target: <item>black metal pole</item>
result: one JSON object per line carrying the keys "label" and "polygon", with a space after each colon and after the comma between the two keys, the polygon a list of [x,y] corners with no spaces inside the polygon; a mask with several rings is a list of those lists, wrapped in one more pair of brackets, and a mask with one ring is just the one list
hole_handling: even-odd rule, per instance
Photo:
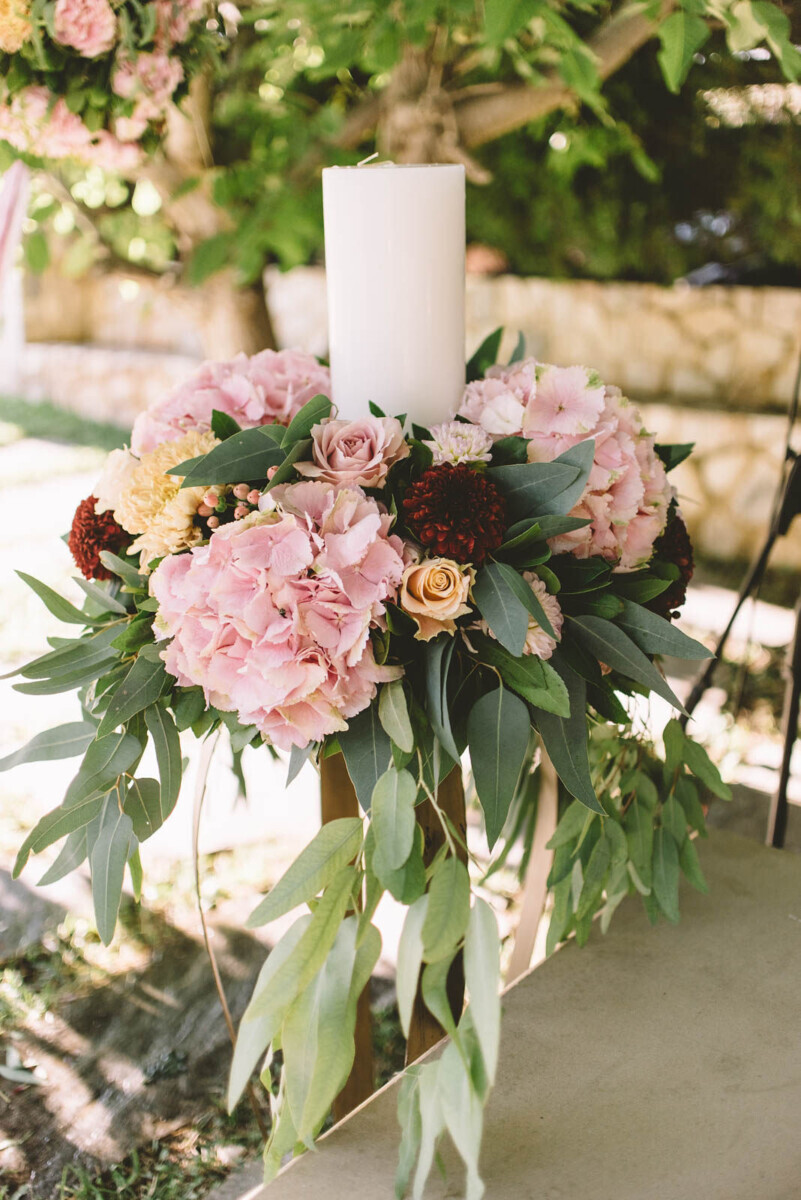
{"label": "black metal pole", "polygon": [[789,782],[792,751],[797,738],[801,692],[801,595],[795,607],[795,626],[793,640],[789,649],[787,665],[787,682],[783,710],[782,732],[783,736],[783,752],[778,785],[771,803],[766,840],[766,844],[780,849],[784,846],[788,816],[788,804],[787,791]]}

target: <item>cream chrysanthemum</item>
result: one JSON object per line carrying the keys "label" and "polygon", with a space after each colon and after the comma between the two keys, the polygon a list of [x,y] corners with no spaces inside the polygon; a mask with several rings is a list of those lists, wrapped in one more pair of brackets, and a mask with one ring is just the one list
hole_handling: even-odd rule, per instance
{"label": "cream chrysanthemum", "polygon": [[162,444],[153,451],[143,455],[131,475],[129,484],[114,514],[116,520],[130,533],[139,535],[130,548],[131,553],[140,554],[141,569],[146,572],[150,561],[191,547],[201,540],[202,534],[194,519],[206,491],[205,486],[181,489],[182,477],[166,474],[169,469],[189,459],[206,454],[218,443],[213,433],[192,431],[180,439]]}
{"label": "cream chrysanthemum", "polygon": [[31,33],[31,27],[28,17],[30,9],[29,0],[0,0],[0,51],[11,54],[18,52]]}

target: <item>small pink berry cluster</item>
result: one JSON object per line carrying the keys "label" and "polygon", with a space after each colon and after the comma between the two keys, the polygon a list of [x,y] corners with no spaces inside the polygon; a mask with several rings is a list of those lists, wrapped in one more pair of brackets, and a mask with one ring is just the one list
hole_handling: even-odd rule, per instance
{"label": "small pink berry cluster", "polygon": [[234,502],[233,508],[233,520],[240,520],[249,515],[258,508],[261,492],[256,488],[252,488],[246,483],[238,483],[230,491],[210,488],[204,495],[197,511],[199,517],[203,518],[211,531],[217,529],[228,514],[231,507],[231,497]]}

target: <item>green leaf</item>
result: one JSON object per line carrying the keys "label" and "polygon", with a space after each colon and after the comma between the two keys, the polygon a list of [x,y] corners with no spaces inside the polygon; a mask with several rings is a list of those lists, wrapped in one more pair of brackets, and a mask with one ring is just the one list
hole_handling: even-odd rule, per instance
{"label": "green leaf", "polygon": [[573,800],[560,818],[555,831],[547,844],[547,849],[556,849],[560,846],[567,845],[577,839],[587,824],[595,819],[595,814],[589,813],[586,807],[579,800]]}
{"label": "green leaf", "polygon": [[482,1054],[486,1075],[490,1085],[494,1084],[499,1048],[501,1011],[500,992],[500,941],[496,918],[490,906],[480,897],[476,897],[468,922],[464,951],[465,980],[469,996],[470,1012]]}
{"label": "green leaf", "polygon": [[439,742],[454,762],[458,761],[460,756],[451,727],[447,690],[448,675],[455,648],[455,639],[447,634],[442,634],[425,644],[424,652],[426,675],[426,687],[427,709],[432,728]]}
{"label": "green leaf", "polygon": [[526,341],[524,333],[518,330],[518,338],[516,344],[509,361],[510,366],[525,359]]}
{"label": "green leaf", "polygon": [[731,788],[723,781],[717,768],[712,762],[704,748],[685,734],[683,751],[684,761],[691,772],[716,796],[725,801],[730,801],[732,797]]}
{"label": "green leaf", "polygon": [[515,657],[522,656],[528,630],[529,613],[516,593],[510,586],[508,579],[501,569],[506,564],[492,563],[478,571],[471,597],[499,642]]}
{"label": "green leaf", "polygon": [[253,912],[247,922],[249,929],[267,924],[318,895],[361,850],[363,835],[363,826],[360,817],[338,818],[323,826]]}
{"label": "green leaf", "polygon": [[675,795],[684,810],[687,823],[703,837],[707,836],[704,810],[698,797],[697,787],[689,777],[683,776],[676,780]]}
{"label": "green leaf", "polygon": [[603,618],[591,615],[582,615],[569,618],[582,644],[601,661],[662,697],[680,711],[684,711],[683,706],[658,670],[625,632],[614,623]]}
{"label": "green leaf", "polygon": [[676,923],[679,919],[678,896],[679,872],[679,856],[675,840],[667,830],[661,827],[654,830],[654,843],[652,873],[652,881],[653,894],[662,912],[671,922]]}
{"label": "green leaf", "polygon": [[423,895],[411,905],[406,915],[398,947],[396,986],[399,1017],[404,1036],[408,1038],[412,1013],[423,956],[423,942],[422,933],[427,913],[429,901],[428,895]]}
{"label": "green leaf", "polygon": [[603,815],[604,811],[595,794],[590,775],[587,743],[586,682],[571,669],[555,651],[552,661],[567,688],[570,704],[570,716],[566,718],[551,713],[539,708],[535,708],[535,719],[543,744],[562,782],[569,792],[589,809]]}
{"label": "green leaf", "polygon": [[558,641],[559,639],[544,611],[543,606],[532,588],[513,567],[503,563],[497,563],[493,565],[503,576],[510,588],[535,620],[547,635]]}
{"label": "green leaf", "polygon": [[307,458],[312,444],[310,440],[303,440],[297,442],[290,448],[283,461],[277,468],[262,490],[264,495],[275,487],[291,479],[295,472],[295,463]]}
{"label": "green leaf", "polygon": [[15,879],[24,867],[31,853],[38,853],[67,835],[84,828],[103,810],[104,798],[103,794],[93,793],[69,806],[62,805],[45,815],[28,835],[18,853],[12,873]]}
{"label": "green leaf", "polygon": [[365,710],[349,720],[347,730],[338,734],[338,739],[352,783],[363,811],[368,812],[373,790],[377,781],[392,762],[391,742],[380,721],[377,704],[373,703]]}
{"label": "green leaf", "polygon": [[405,753],[411,753],[414,748],[414,740],[404,688],[401,680],[394,680],[383,685],[379,699],[379,719],[385,731],[395,745]]}
{"label": "green leaf", "polygon": [[162,807],[160,788],[158,781],[152,778],[132,779],[126,789],[123,810],[131,819],[135,835],[140,842],[144,841],[160,828],[164,820],[164,813]]}
{"label": "green leaf", "polygon": [[707,894],[709,889],[701,868],[695,843],[691,838],[687,837],[681,847],[679,858],[680,866],[682,871],[692,886],[702,893]]}
{"label": "green leaf", "polygon": [[0,773],[22,764],[41,761],[50,761],[69,758],[83,753],[95,737],[95,726],[88,722],[71,722],[59,726],[34,736],[31,740],[18,750],[0,760]]}
{"label": "green leaf", "polygon": [[206,710],[206,702],[203,690],[199,687],[175,689],[172,707],[177,729],[181,733],[196,723],[202,716]]}
{"label": "green leaf", "polygon": [[142,747],[138,739],[124,732],[101,736],[98,731],[97,739],[89,745],[80,768],[68,787],[63,801],[64,807],[70,807],[91,794],[106,792],[121,774],[128,771],[142,754]]}
{"label": "green leaf", "polygon": [[427,909],[422,929],[423,957],[426,962],[434,962],[451,954],[465,934],[469,917],[470,901],[470,886],[467,868],[458,858],[450,856],[441,860],[434,870],[429,887]]}
{"label": "green leaf", "polygon": [[671,834],[676,842],[678,848],[680,849],[687,837],[687,823],[684,811],[675,796],[671,795],[664,803],[662,809],[662,824]]}
{"label": "green leaf", "polygon": [[64,682],[81,675],[93,678],[103,673],[104,664],[117,663],[118,655],[109,647],[117,635],[117,622],[75,639],[59,639],[59,644],[55,649],[24,665],[18,672],[27,678],[42,679]]}
{"label": "green leaf", "polygon": [[650,889],[652,880],[653,839],[654,835],[653,818],[646,807],[635,801],[629,808],[624,818],[624,825],[628,843],[629,855],[644,886]]}
{"label": "green leaf", "polygon": [[686,736],[679,721],[674,718],[667,722],[662,735],[665,751],[665,767],[667,776],[672,777],[683,766]]}
{"label": "green leaf", "polygon": [[37,886],[46,886],[58,881],[79,867],[87,857],[86,828],[82,827],[69,834],[56,859],[38,881]]}
{"label": "green leaf", "polygon": [[[560,512],[561,508],[556,499],[566,493],[568,488],[577,482],[580,476],[579,470],[571,464],[555,460],[547,463],[530,463],[488,468],[487,477],[498,487],[505,497],[509,516],[516,521],[537,516],[546,512]],[[563,510],[569,512],[572,503]]]}
{"label": "green leaf", "polygon": [[503,327],[499,327],[484,339],[466,365],[466,382],[471,382],[482,377],[490,366],[494,365],[497,361],[501,341],[503,334]]}
{"label": "green leaf", "polygon": [[134,662],[124,679],[117,688],[101,721],[98,731],[98,737],[107,734],[156,702],[161,694],[170,683],[162,661],[153,662],[140,655]]}
{"label": "green leaf", "polygon": [[324,395],[316,395],[305,404],[292,420],[287,428],[281,443],[283,447],[288,447],[295,443],[309,438],[313,427],[329,416],[332,410],[332,401]]}
{"label": "green leaf", "polygon": [[570,713],[570,704],[567,689],[562,679],[549,663],[540,659],[535,655],[526,655],[515,657],[493,639],[475,635],[478,660],[498,668],[504,682],[531,704],[560,716],[567,717]]}
{"label": "green leaf", "polygon": [[110,594],[106,587],[88,580],[76,576],[73,581],[86,595],[106,612],[112,612],[116,614],[127,616],[129,615],[128,609],[120,601]]}
{"label": "green leaf", "polygon": [[259,974],[251,998],[241,1020],[236,1040],[229,1078],[227,1097],[228,1113],[232,1112],[239,1100],[256,1065],[280,1027],[283,1014],[281,1009],[262,1012],[255,1011],[259,997],[264,992],[279,969],[289,960],[302,936],[308,928],[311,921],[311,915],[304,915],[295,921],[271,951]]}
{"label": "green leaf", "polygon": [[241,432],[241,427],[235,419],[227,413],[213,408],[211,416],[211,430],[215,437],[220,441],[225,441],[236,433]]}
{"label": "green leaf", "polygon": [[[224,484],[266,480],[268,470],[272,466],[278,466],[284,461],[285,453],[260,426],[243,430],[215,447],[183,477],[182,488],[205,485]],[[167,473],[177,474],[177,468]]]}
{"label": "green leaf", "polygon": [[616,622],[625,631],[641,650],[648,654],[671,655],[678,658],[699,660],[712,657],[711,653],[699,642],[689,637],[674,626],[671,622],[630,600],[623,599],[621,612]]}
{"label": "green leaf", "polygon": [[696,443],[672,444],[661,444],[657,443],[653,448],[662,461],[665,467],[666,471],[670,471],[691,455]]}
{"label": "green leaf", "polygon": [[611,846],[606,836],[602,836],[596,843],[590,855],[583,877],[583,883],[575,915],[578,920],[594,913],[597,907],[608,875],[611,862]]}
{"label": "green leaf", "polygon": [[699,16],[679,10],[670,15],[658,28],[661,47],[657,57],[668,89],[673,93],[677,93],[688,74],[694,55],[707,40],[710,35],[710,30],[705,20]]}
{"label": "green leaf", "polygon": [[153,741],[157,761],[160,783],[160,794],[162,809],[162,822],[170,815],[177,801],[182,781],[182,762],[179,735],[174,721],[169,711],[160,704],[150,706],[143,711],[147,729]]}
{"label": "green leaf", "polygon": [[127,562],[118,556],[109,551],[100,551],[101,562],[124,582],[127,586],[135,591],[145,591],[147,586],[145,577],[138,572],[134,565]]}
{"label": "green leaf", "polygon": [[80,611],[51,588],[24,572],[16,571],[18,577],[31,588],[54,616],[64,623],[77,624],[83,626],[100,625],[105,622],[105,618],[92,617]]}
{"label": "green leaf", "polygon": [[252,1001],[254,1015],[284,1010],[302,993],[317,973],[327,957],[353,896],[359,877],[354,867],[345,867],[333,878],[316,907],[307,928],[300,939],[293,954],[276,972],[260,995]]}
{"label": "green leaf", "polygon": [[198,286],[228,265],[235,244],[233,232],[225,231],[207,238],[196,245],[187,266],[187,279],[191,286]]}
{"label": "green leaf", "polygon": [[50,254],[48,240],[44,231],[40,229],[35,229],[23,239],[23,248],[26,264],[33,274],[42,274],[47,268],[50,262]]}
{"label": "green leaf", "polygon": [[413,903],[424,893],[426,884],[426,870],[423,857],[424,841],[422,828],[416,823],[412,849],[407,859],[399,869],[395,870],[388,868],[381,857],[373,857],[372,864],[374,875],[381,887],[389,891],[396,900],[407,906]]}
{"label": "green leaf", "polygon": [[426,1007],[449,1036],[458,1037],[456,1026],[447,991],[448,976],[455,954],[426,965],[423,970],[420,983],[421,996]]}
{"label": "green leaf", "polygon": [[122,891],[125,865],[131,852],[133,825],[129,816],[120,811],[113,793],[107,803],[101,820],[100,829],[90,855],[93,903],[97,928],[104,945],[109,945],[113,937]]}
{"label": "green leaf", "polygon": [[500,687],[478,698],[470,711],[467,724],[468,742],[476,790],[484,813],[487,838],[491,850],[504,826],[523,766],[526,761],[531,723],[526,705],[508,689]]}
{"label": "green leaf", "polygon": [[407,860],[412,851],[415,831],[415,804],[417,793],[417,784],[409,772],[391,767],[378,780],[373,791],[371,805],[371,816],[375,842],[375,855],[391,870],[399,870]]}

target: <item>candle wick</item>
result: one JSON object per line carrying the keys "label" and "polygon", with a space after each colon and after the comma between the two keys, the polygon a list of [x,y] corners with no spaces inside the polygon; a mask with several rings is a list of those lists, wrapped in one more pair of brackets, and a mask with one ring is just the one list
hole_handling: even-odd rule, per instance
{"label": "candle wick", "polygon": [[379,153],[380,152],[376,151],[366,158],[360,161],[357,165],[360,166],[368,164],[379,157]]}

